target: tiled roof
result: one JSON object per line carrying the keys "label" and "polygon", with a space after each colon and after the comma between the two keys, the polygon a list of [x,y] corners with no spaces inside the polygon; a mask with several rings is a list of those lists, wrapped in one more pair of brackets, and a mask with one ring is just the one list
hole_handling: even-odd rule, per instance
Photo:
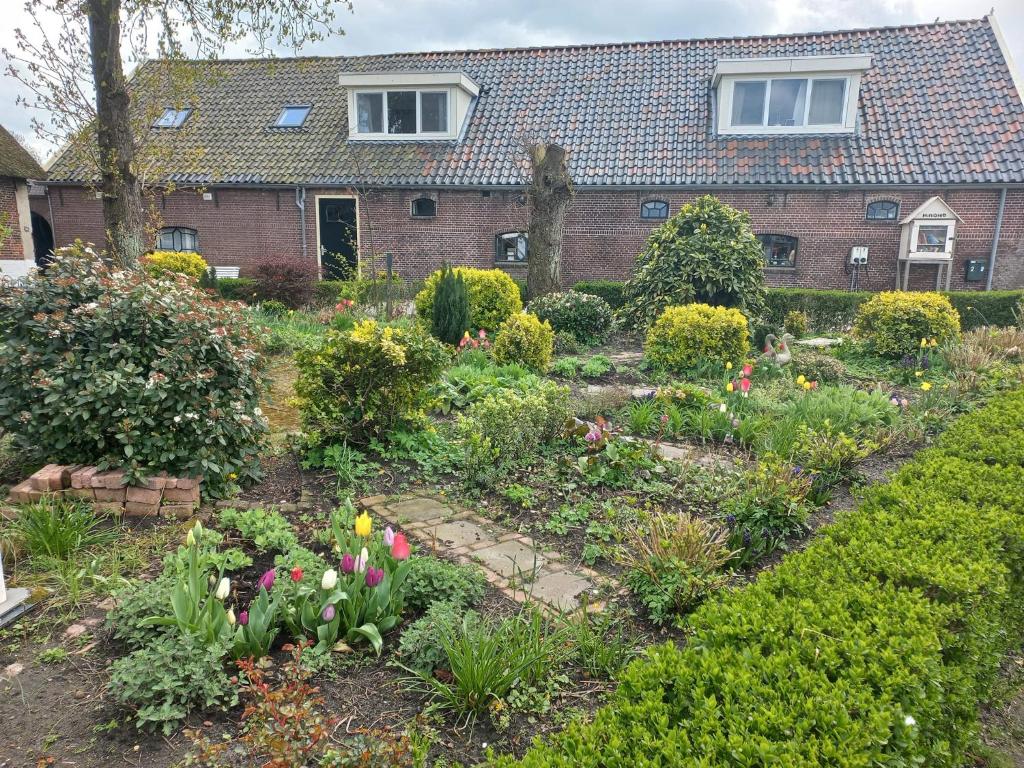
{"label": "tiled roof", "polygon": [[39,179],[44,178],[46,174],[29,152],[5,129],[0,125],[0,176],[24,179]]}
{"label": "tiled roof", "polygon": [[[1024,109],[990,21],[984,19],[913,26],[784,36],[326,58],[198,62],[220,75],[201,89],[195,113],[180,133],[166,132],[192,159],[170,174],[177,183],[428,185],[517,185],[522,183],[522,136],[537,136],[561,143],[568,149],[571,174],[578,186],[804,184],[940,184],[1024,182]],[[847,135],[717,136],[711,120],[711,79],[716,61],[722,58],[870,54],[872,63],[862,80],[856,132]],[[337,78],[343,72],[462,71],[479,84],[482,92],[459,141],[402,143],[347,141],[347,97]],[[304,128],[280,130],[269,127],[285,103],[314,104]],[[66,155],[51,170],[51,179],[81,179],[84,170]]]}

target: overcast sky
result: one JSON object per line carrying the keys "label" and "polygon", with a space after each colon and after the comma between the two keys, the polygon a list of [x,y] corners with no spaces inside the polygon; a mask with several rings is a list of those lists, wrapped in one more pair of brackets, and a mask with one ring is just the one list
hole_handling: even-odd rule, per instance
{"label": "overcast sky", "polygon": [[[980,18],[993,7],[1020,72],[1024,61],[1024,0],[504,0],[353,0],[353,11],[340,13],[346,34],[302,49],[301,54],[356,54],[427,50],[751,35],[830,30],[968,18]],[[32,134],[29,110],[15,104],[20,85],[5,75],[0,83],[0,123],[24,139],[37,154],[47,156],[51,149]],[[32,22],[17,0],[0,0],[6,19],[0,34],[0,47],[14,47],[13,27],[30,27]]]}

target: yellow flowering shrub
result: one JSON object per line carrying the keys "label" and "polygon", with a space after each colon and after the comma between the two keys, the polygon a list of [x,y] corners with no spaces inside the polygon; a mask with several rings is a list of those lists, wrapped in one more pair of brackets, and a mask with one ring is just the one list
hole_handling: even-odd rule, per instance
{"label": "yellow flowering shrub", "polygon": [[147,273],[153,276],[161,276],[169,273],[182,274],[198,280],[208,268],[207,263],[200,254],[193,252],[155,251],[144,257],[144,265]]}
{"label": "yellow flowering shrub", "polygon": [[296,359],[299,372],[295,387],[304,427],[313,445],[324,446],[346,442],[365,445],[373,437],[382,438],[394,427],[413,418],[424,403],[429,386],[440,376],[449,356],[447,348],[418,325],[400,327],[383,325],[369,318],[358,323],[349,331],[330,331],[319,348],[297,352]]}
{"label": "yellow flowering shrub", "polygon": [[554,332],[548,321],[541,321],[537,316],[526,313],[518,313],[507,318],[499,327],[494,341],[493,354],[496,361],[503,364],[518,363],[538,372],[544,372],[550,364],[554,346]]}
{"label": "yellow flowering shrub", "polygon": [[720,363],[740,362],[749,350],[749,334],[747,318],[738,309],[712,306],[705,304],[689,304],[681,306],[668,307],[649,329],[644,348],[645,355],[655,366],[669,370],[682,371],[692,369],[705,362]]}
{"label": "yellow flowering shrub", "polygon": [[867,341],[876,353],[883,356],[896,358],[917,352],[921,339],[936,339],[939,344],[960,337],[960,315],[947,298],[935,292],[915,292],[893,291],[879,293],[858,307],[853,329],[855,335]]}
{"label": "yellow flowering shrub", "polygon": [[[467,267],[453,267],[452,272],[463,279],[468,294],[470,311],[470,326],[474,329],[494,330],[508,317],[523,310],[519,287],[507,273],[498,269],[479,269]],[[427,278],[423,288],[414,299],[418,316],[429,323],[432,318],[434,297],[442,276],[442,270],[438,270]]]}

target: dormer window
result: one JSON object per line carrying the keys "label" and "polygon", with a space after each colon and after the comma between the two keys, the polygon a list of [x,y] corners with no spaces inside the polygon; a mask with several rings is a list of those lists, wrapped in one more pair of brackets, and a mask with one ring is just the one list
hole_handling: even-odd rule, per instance
{"label": "dormer window", "polygon": [[154,124],[154,127],[161,128],[180,128],[190,115],[192,111],[191,107],[179,109],[168,106]]}
{"label": "dormer window", "polygon": [[347,73],[339,76],[340,83],[348,88],[349,139],[384,140],[423,140],[452,139],[457,136],[479,89],[474,82],[460,73],[428,72],[406,73]]}
{"label": "dormer window", "polygon": [[275,127],[284,128],[297,128],[303,126],[312,107],[308,105],[290,105],[284,107],[281,111],[275,123]]}
{"label": "dormer window", "polygon": [[861,75],[870,64],[870,56],[837,56],[722,60],[717,63],[714,77],[718,98],[718,129],[720,133],[761,134],[805,133],[846,133],[854,131]]}

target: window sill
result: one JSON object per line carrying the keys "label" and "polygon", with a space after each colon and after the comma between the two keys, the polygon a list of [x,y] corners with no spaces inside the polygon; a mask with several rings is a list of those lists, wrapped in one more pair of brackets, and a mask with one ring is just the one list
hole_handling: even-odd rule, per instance
{"label": "window sill", "polygon": [[766,271],[779,272],[796,272],[797,268],[796,266],[766,266],[762,268]]}

